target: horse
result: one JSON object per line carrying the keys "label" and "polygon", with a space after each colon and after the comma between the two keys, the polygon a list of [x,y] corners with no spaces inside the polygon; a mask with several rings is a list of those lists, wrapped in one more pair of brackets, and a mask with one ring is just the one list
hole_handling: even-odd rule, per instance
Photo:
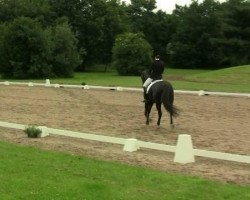
{"label": "horse", "polygon": [[[162,117],[161,104],[163,103],[164,106],[166,110],[170,115],[170,123],[173,127],[173,117],[179,116],[178,115],[178,109],[173,105],[174,101],[174,90],[170,82],[164,81],[158,81],[150,86],[149,90],[147,94],[148,98],[144,101],[145,105],[145,110],[144,114],[146,118],[146,124],[149,125],[149,116],[153,105],[155,102],[158,113],[158,118],[157,125],[160,126],[161,118]],[[149,76],[149,70],[145,70],[141,72],[141,79],[143,83],[146,81]]]}

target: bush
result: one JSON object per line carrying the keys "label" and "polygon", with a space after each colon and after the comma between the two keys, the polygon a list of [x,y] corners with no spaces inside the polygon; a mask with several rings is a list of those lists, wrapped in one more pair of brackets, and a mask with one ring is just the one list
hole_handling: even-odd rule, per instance
{"label": "bush", "polygon": [[75,68],[82,63],[76,47],[77,41],[67,20],[62,19],[53,27],[45,28],[36,20],[26,17],[19,17],[13,21],[0,26],[0,72],[2,72],[4,78],[15,78],[20,79],[35,78],[64,77],[72,77]]}
{"label": "bush", "polygon": [[67,21],[67,20],[62,18],[55,27],[54,27],[52,32],[53,32],[52,36],[53,40],[53,50],[51,63],[53,67],[53,71],[56,76],[59,77],[72,77],[75,68],[80,65],[82,61],[76,47],[77,45],[77,40],[75,36],[71,30],[71,28]]}
{"label": "bush", "polygon": [[39,136],[42,132],[43,131],[35,126],[29,126],[27,127],[26,127],[24,131],[28,136],[28,137],[35,138],[39,137]]}
{"label": "bush", "polygon": [[152,48],[148,42],[144,39],[144,35],[140,33],[135,34],[133,33],[124,33],[126,34],[119,35],[116,39],[115,44],[112,50],[113,56],[112,60],[112,64],[117,70],[120,75],[138,75],[142,72],[141,71],[150,67],[152,60]]}
{"label": "bush", "polygon": [[51,66],[48,65],[47,60],[50,51],[50,47],[48,45],[48,39],[40,23],[30,18],[23,17],[19,17],[12,22],[8,23],[7,27],[4,33],[3,40],[2,63],[0,63],[4,77],[17,78],[38,78],[47,77],[51,76]]}
{"label": "bush", "polygon": [[3,39],[4,33],[6,29],[6,25],[5,24],[1,24],[0,22],[0,73],[1,73],[3,69],[2,70],[1,64],[3,61],[3,57],[2,56],[4,51],[3,48]]}

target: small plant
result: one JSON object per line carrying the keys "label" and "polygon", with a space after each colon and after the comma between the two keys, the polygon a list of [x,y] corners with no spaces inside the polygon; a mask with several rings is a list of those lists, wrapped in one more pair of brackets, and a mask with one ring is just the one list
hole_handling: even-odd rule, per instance
{"label": "small plant", "polygon": [[26,127],[24,131],[28,136],[29,137],[33,138],[37,138],[42,132],[43,131],[35,126],[29,126],[27,127]]}

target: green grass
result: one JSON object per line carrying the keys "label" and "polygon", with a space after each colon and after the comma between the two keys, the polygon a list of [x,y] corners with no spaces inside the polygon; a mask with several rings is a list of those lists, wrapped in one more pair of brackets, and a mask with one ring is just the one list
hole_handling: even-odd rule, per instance
{"label": "green grass", "polygon": [[[83,83],[83,82],[89,85],[108,86],[112,86],[141,87],[141,81],[140,77],[136,76],[120,76],[114,71],[111,71],[107,72],[89,72],[75,73],[73,78],[51,78],[50,81],[53,84],[74,84],[79,85]],[[41,82],[45,83],[45,79],[35,79],[23,80],[7,79],[8,81],[19,82],[30,82],[41,83]],[[1,80],[0,78],[0,81],[7,81],[3,79]]]}
{"label": "green grass", "polygon": [[209,83],[226,84],[236,84],[234,85],[241,84],[246,84],[250,85],[250,65],[244,65],[246,66],[241,66],[228,68],[219,70],[211,71],[206,73],[196,74],[186,77],[185,79],[190,81],[201,82]]}
{"label": "green grass", "polygon": [[[240,66],[234,67],[218,70],[190,70],[168,69],[165,70],[165,78],[173,84],[175,89],[192,90],[204,90],[211,91],[234,92],[241,92],[250,93],[250,65],[246,65],[244,66]],[[174,80],[172,79],[177,76],[179,76],[179,80]]]}
{"label": "green grass", "polygon": [[182,77],[194,75],[204,73],[210,72],[213,70],[209,70],[193,69],[178,69],[170,68],[166,68],[164,71],[164,75],[168,77],[177,76],[182,76]]}
{"label": "green grass", "polygon": [[[164,79],[169,80],[173,85],[175,90],[204,90],[211,91],[234,92],[241,92],[250,93],[250,65],[246,65],[217,70],[196,70],[176,69],[166,68],[164,74]],[[95,72],[75,73],[74,78],[62,78],[50,79],[51,83],[68,84],[75,84],[79,85],[83,83],[83,82],[89,85],[114,86],[135,87],[141,87],[142,84],[139,76],[119,76],[114,70],[110,70],[106,72]],[[33,82],[45,82],[45,80],[21,80],[24,82],[30,81]],[[11,81],[18,81],[16,80],[8,80]],[[0,81],[4,81],[3,79]]]}
{"label": "green grass", "polygon": [[51,82],[59,83],[76,84],[80,84],[83,82],[84,82],[89,85],[93,85],[110,86],[139,87],[141,87],[141,81],[140,77],[136,76],[120,76],[116,73],[118,72],[87,72],[83,73],[75,73],[75,75],[73,79],[72,80],[68,79],[52,79]]}
{"label": "green grass", "polygon": [[31,147],[23,147],[0,141],[1,156],[0,169],[0,199],[9,200],[21,199],[38,200],[50,199],[59,200],[69,199],[70,200],[78,199],[95,200],[158,200],[216,200],[229,200],[250,199],[250,185],[243,186],[223,183],[206,180],[201,178],[174,174],[165,173],[148,169],[120,164],[112,162],[106,162],[90,159],[85,157],[41,150]]}

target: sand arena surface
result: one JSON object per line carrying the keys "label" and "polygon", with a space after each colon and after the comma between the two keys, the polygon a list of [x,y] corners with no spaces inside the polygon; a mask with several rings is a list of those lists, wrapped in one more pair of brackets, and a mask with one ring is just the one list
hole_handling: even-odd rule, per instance
{"label": "sand arena surface", "polygon": [[[178,134],[191,134],[194,148],[238,154],[250,155],[250,99],[246,97],[198,96],[194,95],[175,94],[175,104],[180,110],[180,116],[174,119],[175,128],[171,129],[169,123],[169,116],[164,109],[160,128],[156,125],[157,119],[157,111],[153,106],[150,125],[145,125],[144,106],[142,102],[142,92],[124,92],[101,90],[89,90],[65,88],[32,87],[22,86],[6,86],[0,85],[0,121],[12,122],[22,124],[36,125],[82,132],[91,132],[111,136],[126,138],[135,138],[141,140],[172,145],[176,145]],[[29,139],[22,131],[0,127],[0,140],[52,150],[84,155],[104,160],[113,160],[133,165],[139,165],[163,171],[195,175],[217,180],[242,184],[250,184],[250,165],[233,162],[196,157],[196,163],[183,165],[173,163],[174,154],[165,152],[143,149],[133,153],[123,152],[121,145],[117,145],[65,137],[54,136],[38,139]]]}

